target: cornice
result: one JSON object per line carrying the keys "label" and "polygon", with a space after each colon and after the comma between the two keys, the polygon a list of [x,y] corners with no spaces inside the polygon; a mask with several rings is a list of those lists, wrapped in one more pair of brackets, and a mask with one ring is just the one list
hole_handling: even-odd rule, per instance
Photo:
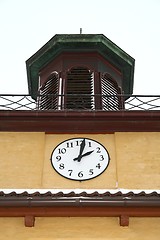
{"label": "cornice", "polygon": [[62,133],[103,133],[126,132],[160,132],[160,111],[25,111],[6,111],[0,111],[0,131],[30,132]]}
{"label": "cornice", "polygon": [[134,191],[131,191],[124,193],[120,191],[116,191],[112,193],[108,191],[101,193],[97,191],[91,193],[87,193],[87,191],[79,192],[78,194],[74,191],[66,193],[62,192],[64,191],[53,193],[49,191],[44,193],[38,192],[40,191],[29,193],[27,191],[20,193],[16,193],[16,190],[7,194],[1,190],[0,195],[0,217],[24,217],[25,226],[29,227],[33,227],[35,222],[35,217],[119,217],[120,226],[129,226],[129,217],[160,217],[160,194],[155,191],[148,193],[142,191],[138,193],[134,193]]}

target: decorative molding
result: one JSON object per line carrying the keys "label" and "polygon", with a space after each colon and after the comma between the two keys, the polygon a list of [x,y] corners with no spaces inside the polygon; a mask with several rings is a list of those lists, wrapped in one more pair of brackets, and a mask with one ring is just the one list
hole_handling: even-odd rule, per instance
{"label": "decorative molding", "polygon": [[119,217],[119,222],[120,226],[129,226],[129,217],[160,217],[160,194],[154,191],[149,193],[145,193],[144,191],[137,193],[131,192],[123,193],[119,191],[115,193],[112,193],[108,191],[100,194],[97,191],[89,194],[86,192],[82,192],[77,194],[73,191],[66,194],[62,192],[53,193],[49,192],[44,193],[36,192],[30,194],[26,191],[19,194],[15,192],[8,193],[0,192],[0,217],[24,217],[24,223],[26,227],[33,227],[35,222],[35,217]]}
{"label": "decorative molding", "polygon": [[119,218],[120,224],[120,226],[129,226],[129,216],[125,215],[121,215]]}
{"label": "decorative molding", "polygon": [[31,132],[62,133],[60,134],[67,133],[103,133],[126,132],[160,132],[160,111],[92,111],[94,112],[86,111],[25,111],[8,111],[0,111],[0,131]]}
{"label": "decorative molding", "polygon": [[24,222],[26,227],[34,227],[35,217],[119,217],[120,221],[119,220],[120,226],[129,226],[129,217],[160,217],[160,207],[125,207],[123,206],[119,207],[115,207],[91,206],[87,207],[83,206],[77,207],[73,206],[63,207],[22,207],[18,206],[20,207],[0,207],[0,217],[24,217]]}
{"label": "decorative molding", "polygon": [[26,215],[24,218],[24,223],[26,227],[34,227],[35,219],[35,217],[30,215]]}

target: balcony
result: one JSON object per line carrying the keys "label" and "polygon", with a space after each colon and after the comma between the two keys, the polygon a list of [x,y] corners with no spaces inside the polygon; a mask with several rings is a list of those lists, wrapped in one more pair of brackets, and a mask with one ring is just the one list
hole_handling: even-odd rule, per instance
{"label": "balcony", "polygon": [[[160,132],[160,95],[100,95],[90,95],[90,97],[82,95],[71,94],[69,98],[70,102],[66,104],[66,95],[56,95],[48,94],[50,95],[37,96],[37,102],[28,95],[0,95],[0,131],[35,132],[55,133],[62,134],[68,133],[85,134],[97,133],[99,134],[119,132]],[[90,104],[86,104],[89,98]]]}
{"label": "balcony", "polygon": [[[70,94],[70,99],[74,99],[70,101],[70,107],[65,107],[65,102],[64,98],[69,96],[61,95],[54,96],[51,94],[44,96],[37,96],[37,101],[33,100],[30,95],[25,95],[19,94],[15,95],[11,94],[0,94],[0,110],[6,110],[17,111],[21,110],[38,111],[136,111],[147,111],[160,110],[160,95],[102,95],[104,96],[92,95],[90,96],[92,103],[91,108],[86,108],[88,97],[83,95]],[[102,106],[98,108],[95,108],[94,99],[97,98],[102,98]],[[48,99],[49,103],[46,107],[41,105],[41,101],[42,97]],[[56,107],[52,107],[52,102],[55,102],[55,98],[58,99]],[[103,101],[106,104],[103,107]],[[118,102],[122,103],[119,105],[116,103]],[[124,102],[123,99],[127,99]]]}

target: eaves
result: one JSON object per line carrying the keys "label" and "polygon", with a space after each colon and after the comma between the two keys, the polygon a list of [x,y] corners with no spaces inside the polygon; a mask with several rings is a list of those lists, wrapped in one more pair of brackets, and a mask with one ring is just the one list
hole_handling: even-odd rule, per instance
{"label": "eaves", "polygon": [[48,191],[44,193],[38,192],[28,193],[27,191],[20,193],[16,193],[16,191],[8,193],[1,191],[0,194],[0,217],[24,217],[25,222],[25,226],[30,227],[34,226],[36,216],[37,217],[119,217],[120,222],[120,226],[129,226],[129,217],[160,217],[160,193],[155,191],[148,193],[144,191],[137,193],[130,191],[126,193],[119,191],[112,193],[109,191],[102,193],[96,192],[88,193],[85,191],[78,193],[73,191],[68,193],[63,193],[63,191],[55,193]]}
{"label": "eaves", "polygon": [[126,132],[160,132],[160,111],[25,111],[22,110],[18,111],[4,111],[0,110],[0,131],[31,132],[61,133],[103,133]]}

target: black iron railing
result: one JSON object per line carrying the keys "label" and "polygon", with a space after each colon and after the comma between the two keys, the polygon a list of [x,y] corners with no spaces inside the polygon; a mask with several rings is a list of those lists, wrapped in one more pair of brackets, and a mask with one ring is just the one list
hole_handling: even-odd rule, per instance
{"label": "black iron railing", "polygon": [[1,96],[0,94],[0,110],[37,110],[37,106],[36,101],[32,99],[30,95],[23,95],[19,94],[15,95],[10,94],[6,95],[2,94]]}
{"label": "black iron railing", "polygon": [[[37,96],[37,101],[36,101],[29,95],[20,95],[22,94],[16,95],[9,94],[7,95],[1,94],[0,97],[0,110],[29,110],[33,111],[40,110],[56,111],[63,110],[83,110],[92,111],[96,110],[113,111],[120,110],[118,111],[140,110],[160,110],[160,95],[102,95],[104,96],[92,95],[91,97],[92,103],[92,107],[87,109],[85,108],[86,104],[85,99],[84,97],[79,95],[77,96],[78,102],[79,105],[80,103],[80,108],[75,101],[76,101],[75,94],[74,97],[74,102],[71,102],[70,106],[74,106],[74,109],[65,107],[65,100],[64,100],[67,95],[60,95],[56,96],[58,100],[57,101],[57,105],[52,108],[51,104],[47,107],[42,109],[41,106],[41,97],[43,96]],[[120,104],[121,108],[113,108],[113,105],[109,103],[113,103],[114,99],[120,99],[121,103],[123,100],[123,104]],[[97,108],[95,106],[95,98],[101,99],[101,107]],[[46,96],[50,101],[53,97],[55,100],[55,94],[54,96],[50,94]],[[107,103],[108,101],[108,105],[103,106],[103,102]]]}

